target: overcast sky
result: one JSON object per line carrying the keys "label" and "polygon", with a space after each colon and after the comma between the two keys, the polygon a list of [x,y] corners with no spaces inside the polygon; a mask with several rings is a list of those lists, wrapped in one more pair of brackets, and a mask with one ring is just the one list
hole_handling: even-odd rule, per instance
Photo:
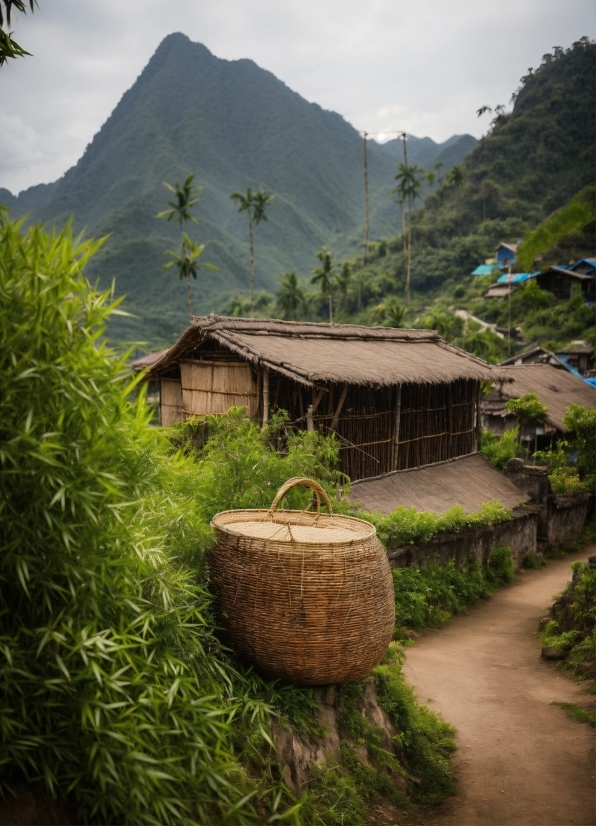
{"label": "overcast sky", "polygon": [[177,30],[206,45],[216,56],[232,60],[248,57],[270,71],[305,98],[341,114],[358,129],[377,132],[401,129],[418,136],[428,135],[439,142],[466,131],[479,137],[488,125],[488,115],[479,120],[474,113],[481,105],[507,104],[522,75],[555,46],[567,47],[583,35],[596,36],[596,4],[591,0],[319,0],[40,0],[37,12],[13,21],[14,38],[35,56],[11,61],[0,70],[0,185],[16,192],[33,184],[55,180],[74,164],[166,35]]}

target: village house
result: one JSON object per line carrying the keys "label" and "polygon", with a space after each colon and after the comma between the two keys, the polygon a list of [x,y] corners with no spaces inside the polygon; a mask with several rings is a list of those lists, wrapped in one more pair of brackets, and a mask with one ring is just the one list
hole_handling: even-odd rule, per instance
{"label": "village house", "polygon": [[592,274],[576,271],[559,266],[552,266],[536,276],[536,282],[541,289],[551,292],[559,300],[569,300],[574,293],[581,293],[586,302],[594,302],[596,277]]}
{"label": "village house", "polygon": [[529,345],[524,351],[499,362],[503,366],[537,363],[548,364],[559,369],[564,369],[576,376],[585,380],[592,377],[596,372],[593,368],[595,354],[593,345],[588,342],[582,340],[571,342],[570,345],[555,352],[550,351],[536,343]]}
{"label": "village house", "polygon": [[514,267],[516,260],[517,248],[518,244],[501,243],[497,249],[496,256],[497,265],[501,268]]}
{"label": "village house", "polygon": [[481,410],[483,428],[491,431],[499,436],[516,425],[515,417],[506,410],[507,400],[520,398],[529,393],[536,393],[539,399],[547,408],[544,423],[535,424],[526,423],[521,426],[521,437],[533,450],[549,448],[566,435],[566,429],[563,423],[563,418],[568,407],[572,404],[582,405],[591,409],[596,409],[596,390],[581,378],[564,369],[560,369],[548,363],[526,363],[500,367],[502,371],[510,380],[505,383],[498,382],[491,393],[482,397]]}
{"label": "village house", "polygon": [[176,343],[151,366],[145,378],[160,385],[160,424],[165,425],[194,416],[224,414],[233,406],[245,406],[247,414],[266,426],[274,410],[287,410],[290,426],[326,434],[335,433],[339,444],[340,468],[351,481],[350,502],[386,514],[403,505],[440,514],[457,504],[470,514],[493,500],[512,510],[512,520],[470,532],[464,539],[458,534],[444,536],[439,545],[398,548],[390,556],[391,565],[419,564],[430,555],[462,561],[472,552],[482,562],[494,546],[511,546],[517,561],[536,550],[538,517],[532,491],[524,491],[477,453],[482,426],[480,411],[483,381],[502,384],[512,380],[511,369],[496,367],[444,341],[435,331],[398,329],[258,319],[224,318],[213,314],[195,318]]}
{"label": "village house", "polygon": [[195,319],[176,344],[151,367],[147,379],[160,381],[160,420],[164,426],[192,415],[223,414],[233,405],[246,406],[249,415],[266,424],[273,410],[286,409],[294,426],[337,435],[340,443],[341,470],[354,481],[401,470],[415,468],[472,454],[476,449],[480,423],[478,408],[481,381],[494,379],[499,370],[445,341],[434,331],[227,318],[212,315]]}

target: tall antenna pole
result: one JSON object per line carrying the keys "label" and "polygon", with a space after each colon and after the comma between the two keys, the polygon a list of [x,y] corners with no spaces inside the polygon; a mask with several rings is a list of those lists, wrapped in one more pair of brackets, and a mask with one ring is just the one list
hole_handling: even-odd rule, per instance
{"label": "tall antenna pole", "polygon": [[[407,260],[406,289],[406,301],[409,302],[411,297],[411,291],[410,287],[411,281],[411,254],[412,244],[411,221],[411,195],[408,191],[408,237]],[[404,159],[404,165],[407,173],[408,168],[407,153],[407,134],[402,132]],[[409,178],[408,180],[408,188],[409,186]]]}
{"label": "tall antenna pole", "polygon": [[369,200],[368,177],[367,146],[367,141],[368,133],[364,131],[363,141],[364,180],[365,204],[365,229],[364,240],[363,263],[363,267],[366,262],[369,236]]}
{"label": "tall antenna pole", "polygon": [[364,176],[365,212],[365,228],[363,248],[363,253],[362,266],[358,282],[358,287],[357,310],[361,312],[361,296],[362,290],[363,270],[366,263],[369,237],[369,200],[368,177],[367,144],[368,133],[365,131],[363,134],[363,154]]}
{"label": "tall antenna pole", "polygon": [[511,355],[511,265],[508,266],[508,357],[512,356]]}

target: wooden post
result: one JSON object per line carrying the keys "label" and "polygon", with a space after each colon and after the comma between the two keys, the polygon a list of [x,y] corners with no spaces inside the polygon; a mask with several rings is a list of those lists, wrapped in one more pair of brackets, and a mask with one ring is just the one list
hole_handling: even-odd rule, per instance
{"label": "wooden post", "polygon": [[269,368],[265,365],[263,368],[263,414],[262,423],[263,427],[267,427],[269,420]]}
{"label": "wooden post", "polygon": [[336,409],[331,423],[331,430],[335,430],[339,419],[344,402],[348,392],[349,384],[345,383]]}
{"label": "wooden post", "polygon": [[448,438],[448,443],[447,458],[453,458],[454,453],[453,448],[453,383],[450,383],[447,387],[447,403],[448,425],[448,429],[449,433]]}
{"label": "wooden post", "polygon": [[363,154],[364,166],[364,179],[365,201],[365,229],[363,251],[363,259],[362,266],[364,267],[366,263],[368,249],[369,227],[369,202],[368,179],[367,145],[368,132],[364,132]]}
{"label": "wooden post", "polygon": [[401,416],[401,385],[397,385],[397,394],[395,416],[395,424],[393,437],[392,454],[392,470],[398,470],[398,459],[399,439],[399,435]]}
{"label": "wooden post", "polygon": [[313,404],[308,405],[306,418],[307,422],[307,432],[314,432],[313,411]]}
{"label": "wooden post", "polygon": [[480,406],[482,395],[481,383],[479,380],[477,385],[476,402],[476,434],[477,450],[479,451],[481,447],[482,435],[482,430],[481,411]]}

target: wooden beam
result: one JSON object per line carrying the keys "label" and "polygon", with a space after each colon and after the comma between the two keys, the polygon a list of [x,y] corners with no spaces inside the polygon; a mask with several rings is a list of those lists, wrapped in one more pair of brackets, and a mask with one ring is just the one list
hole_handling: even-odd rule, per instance
{"label": "wooden beam", "polygon": [[267,427],[269,420],[269,368],[264,365],[263,372],[263,416],[262,421],[263,427]]}
{"label": "wooden beam", "polygon": [[482,429],[481,410],[480,408],[482,395],[482,391],[481,382],[477,381],[476,402],[476,449],[480,451],[482,439]]}
{"label": "wooden beam", "polygon": [[348,392],[349,386],[347,383],[345,383],[337,406],[331,423],[331,430],[335,430],[339,419],[344,402]]}
{"label": "wooden beam", "polygon": [[398,470],[399,437],[401,417],[401,385],[397,385],[397,393],[395,415],[395,422],[393,438],[392,455],[392,470]]}
{"label": "wooden beam", "polygon": [[325,391],[326,392],[326,388],[320,388],[318,392],[315,397],[314,391],[313,387],[313,397],[312,412],[314,416],[321,400]]}

